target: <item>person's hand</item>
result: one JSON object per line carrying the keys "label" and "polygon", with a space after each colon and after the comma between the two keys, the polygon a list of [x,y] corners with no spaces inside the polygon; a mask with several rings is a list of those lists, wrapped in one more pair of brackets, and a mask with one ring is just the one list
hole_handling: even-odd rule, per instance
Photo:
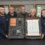
{"label": "person's hand", "polygon": [[8,37],[8,35],[5,36]]}

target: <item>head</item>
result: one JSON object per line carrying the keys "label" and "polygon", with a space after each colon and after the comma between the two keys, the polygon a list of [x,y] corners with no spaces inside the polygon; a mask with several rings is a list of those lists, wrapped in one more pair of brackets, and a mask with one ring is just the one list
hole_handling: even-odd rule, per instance
{"label": "head", "polygon": [[41,11],[41,14],[44,18],[45,16],[45,9],[44,9]]}
{"label": "head", "polygon": [[14,6],[9,6],[9,13],[13,14],[15,11],[15,10]]}
{"label": "head", "polygon": [[31,12],[31,16],[35,16],[36,14],[36,9],[34,8],[32,8],[30,12]]}
{"label": "head", "polygon": [[19,11],[22,13],[26,12],[25,11],[25,6],[20,6]]}
{"label": "head", "polygon": [[4,15],[5,11],[5,10],[4,6],[0,6],[0,14]]}

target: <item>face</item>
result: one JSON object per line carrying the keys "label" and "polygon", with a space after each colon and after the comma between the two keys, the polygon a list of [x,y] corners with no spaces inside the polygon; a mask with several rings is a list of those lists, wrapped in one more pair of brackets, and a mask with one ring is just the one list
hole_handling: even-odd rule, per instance
{"label": "face", "polygon": [[5,9],[2,7],[0,7],[0,13],[3,14],[5,13]]}
{"label": "face", "polygon": [[36,12],[35,8],[34,10],[33,8],[31,11],[31,16],[35,16]]}
{"label": "face", "polygon": [[14,7],[9,7],[9,11],[11,14],[14,13],[15,9],[14,11]]}
{"label": "face", "polygon": [[45,10],[42,11],[42,16],[45,17]]}
{"label": "face", "polygon": [[25,11],[25,7],[20,7],[19,11],[20,9],[20,12],[24,13]]}

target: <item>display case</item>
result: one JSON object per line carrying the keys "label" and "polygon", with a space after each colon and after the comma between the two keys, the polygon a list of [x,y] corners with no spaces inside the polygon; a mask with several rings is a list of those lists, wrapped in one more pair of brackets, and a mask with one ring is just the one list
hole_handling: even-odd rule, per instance
{"label": "display case", "polygon": [[24,18],[10,18],[9,21],[9,26],[8,37],[6,38],[11,39],[20,39],[24,38]]}

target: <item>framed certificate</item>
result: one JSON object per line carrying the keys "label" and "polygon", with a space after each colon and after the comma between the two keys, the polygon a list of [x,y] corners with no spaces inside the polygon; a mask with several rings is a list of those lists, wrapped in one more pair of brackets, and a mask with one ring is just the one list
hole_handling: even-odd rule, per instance
{"label": "framed certificate", "polygon": [[10,26],[16,26],[16,18],[10,18]]}
{"label": "framed certificate", "polygon": [[40,30],[41,30],[40,25],[40,20],[38,19],[28,19],[26,20],[27,24],[26,22],[27,26],[27,31],[26,35],[29,36],[40,36],[41,35]]}

